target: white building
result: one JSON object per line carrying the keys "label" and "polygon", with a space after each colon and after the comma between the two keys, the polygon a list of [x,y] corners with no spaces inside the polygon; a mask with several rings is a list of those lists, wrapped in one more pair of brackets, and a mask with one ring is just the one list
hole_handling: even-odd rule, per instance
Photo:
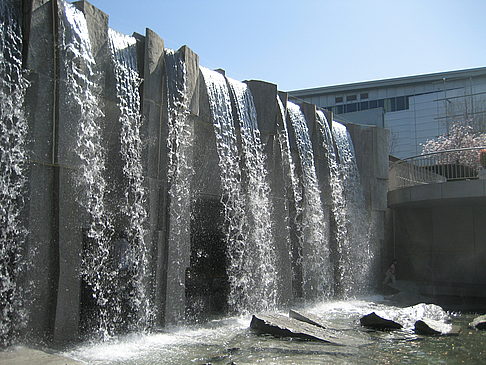
{"label": "white building", "polygon": [[331,110],[337,116],[354,123],[375,125],[390,129],[391,133],[391,154],[400,158],[408,157],[420,154],[422,150],[421,144],[446,132],[453,121],[472,120],[478,130],[486,131],[486,67],[479,68],[364,82],[292,91],[288,93],[291,98],[315,104],[320,107]]}

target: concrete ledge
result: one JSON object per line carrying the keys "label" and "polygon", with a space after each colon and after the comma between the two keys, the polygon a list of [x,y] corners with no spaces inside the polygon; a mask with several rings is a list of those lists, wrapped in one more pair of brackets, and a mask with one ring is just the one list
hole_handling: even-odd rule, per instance
{"label": "concrete ledge", "polygon": [[454,181],[450,182],[420,185],[394,190],[388,192],[388,206],[391,207],[416,203],[421,202],[425,202],[436,203],[440,201],[445,202],[450,199],[459,200],[468,199],[470,198],[486,200],[486,180],[466,180],[462,181]]}

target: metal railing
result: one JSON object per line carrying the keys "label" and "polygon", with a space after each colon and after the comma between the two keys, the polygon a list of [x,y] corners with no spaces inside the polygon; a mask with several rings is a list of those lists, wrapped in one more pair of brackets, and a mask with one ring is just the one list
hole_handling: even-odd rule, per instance
{"label": "metal railing", "polygon": [[482,147],[463,148],[430,153],[419,155],[396,161],[390,164],[389,173],[389,191],[405,187],[426,184],[443,182],[457,180],[470,180],[478,178],[478,173],[481,169],[479,158],[480,151],[486,149],[486,145]]}

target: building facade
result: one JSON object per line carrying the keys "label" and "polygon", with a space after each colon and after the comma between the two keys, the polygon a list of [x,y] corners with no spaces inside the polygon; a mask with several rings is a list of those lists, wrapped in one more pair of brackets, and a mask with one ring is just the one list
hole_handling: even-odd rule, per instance
{"label": "building facade", "polygon": [[290,98],[315,104],[319,107],[330,110],[335,114],[337,119],[341,118],[353,123],[373,125],[389,129],[391,133],[390,144],[391,154],[400,158],[404,158],[420,154],[424,142],[446,133],[453,122],[470,122],[477,131],[486,131],[486,67],[372,81],[291,91],[289,92]]}

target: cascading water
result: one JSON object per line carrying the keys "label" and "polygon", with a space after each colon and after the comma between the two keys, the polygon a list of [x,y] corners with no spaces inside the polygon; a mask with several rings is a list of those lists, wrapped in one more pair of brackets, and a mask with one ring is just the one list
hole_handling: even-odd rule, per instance
{"label": "cascading water", "polygon": [[249,230],[245,250],[247,265],[251,265],[250,269],[253,274],[250,278],[251,297],[249,299],[250,303],[258,303],[258,307],[253,309],[271,309],[277,306],[277,294],[278,271],[276,267],[276,257],[274,237],[271,216],[270,190],[267,180],[267,172],[265,168],[265,157],[263,153],[262,144],[257,123],[257,117],[252,95],[247,85],[228,78],[230,88],[234,96],[239,125],[245,180],[244,184],[246,199],[246,208]]}
{"label": "cascading water", "polygon": [[79,203],[87,213],[89,222],[85,234],[86,245],[82,261],[82,276],[96,303],[96,330],[101,338],[106,338],[114,333],[116,320],[114,316],[120,312],[120,304],[113,285],[116,281],[117,272],[111,268],[110,255],[111,247],[110,242],[113,235],[113,225],[104,201],[107,190],[107,183],[104,176],[105,166],[105,155],[102,140],[102,130],[100,124],[103,114],[100,107],[101,101],[97,94],[97,86],[95,82],[95,61],[92,55],[86,20],[83,13],[70,4],[60,2],[60,26],[59,31],[61,64],[60,69],[61,80],[64,80],[67,97],[65,101],[72,119],[77,120],[78,127],[75,150],[80,160],[77,182],[84,195],[79,198]]}
{"label": "cascading water", "polygon": [[339,294],[345,297],[355,296],[366,292],[369,284],[374,251],[370,245],[369,229],[370,225],[369,215],[366,210],[363,193],[351,138],[345,126],[333,121],[331,131],[323,113],[318,110],[317,115],[318,125],[326,143],[330,177],[333,216],[335,221],[336,263],[337,282],[336,286]]}
{"label": "cascading water", "polygon": [[[142,161],[142,142],[140,132],[142,122],[139,87],[141,80],[138,74],[136,39],[109,29],[109,36],[116,80],[118,106],[120,111],[120,152],[123,164],[123,178],[127,183],[124,189],[124,200],[120,205],[121,211],[127,224],[125,231],[126,239],[129,244],[123,259],[129,263],[130,277],[126,279],[131,283],[121,283],[131,286],[131,290],[127,290],[122,299],[129,303],[131,314],[135,317],[132,321],[135,329],[142,330],[148,328],[154,320],[153,307],[150,299],[147,276],[147,268],[149,267],[147,247],[145,240],[147,219],[147,213],[145,208],[146,198]],[[125,273],[118,267],[118,277],[123,280]],[[128,317],[121,320],[128,321]]]}
{"label": "cascading water", "polygon": [[[188,249],[190,242],[190,212],[192,195],[191,194],[191,184],[193,173],[191,156],[193,136],[191,125],[188,120],[189,112],[189,103],[186,88],[186,66],[181,54],[169,49],[165,49],[166,82],[168,101],[168,134],[167,138],[168,160],[168,177],[170,204],[169,209],[169,245],[171,253],[170,261],[173,268],[170,272],[169,282],[183,289],[185,285],[185,269],[187,265],[183,256],[183,251]],[[182,320],[183,312],[174,313],[175,318],[171,318],[172,322]],[[171,298],[172,302],[177,299]]]}
{"label": "cascading water", "polygon": [[20,16],[16,10],[12,1],[5,0],[0,3],[0,173],[2,177],[0,184],[0,331],[0,346],[13,342],[25,319],[24,301],[22,288],[19,284],[18,280],[26,263],[23,254],[24,242],[27,233],[21,219],[21,213],[24,203],[24,196],[26,181],[25,167],[28,157],[26,150],[26,141],[28,126],[22,109],[27,83],[22,73],[22,46]]}
{"label": "cascading water", "polygon": [[[251,169],[260,169],[254,164],[263,163],[262,156],[249,156],[245,154],[255,154],[258,148],[261,154],[261,147],[255,146],[260,142],[255,129],[254,108],[250,111],[250,99],[243,87],[233,83],[239,109],[238,113],[241,131],[242,144],[246,143],[244,155],[240,157],[238,152],[237,139],[228,87],[224,76],[204,68],[201,69],[208,93],[216,139],[219,164],[221,171],[222,201],[224,208],[226,231],[227,255],[229,259],[228,274],[230,285],[228,304],[237,312],[268,309],[275,304],[277,296],[275,292],[276,283],[269,282],[275,275],[269,271],[275,271],[275,257],[269,234],[271,227],[267,217],[270,212],[268,194],[268,188],[264,186],[266,173],[259,177],[255,177],[258,172]],[[244,166],[248,179],[258,186],[248,186],[248,190],[255,189],[255,193],[246,195],[242,180],[242,171],[240,166]],[[249,219],[248,212],[249,207],[263,210]],[[269,239],[269,242],[256,242],[255,239]],[[269,232],[262,232],[265,227]],[[251,223],[258,226],[250,227]],[[259,204],[264,204],[263,209]]]}
{"label": "cascading water", "polygon": [[302,174],[301,181],[303,194],[299,209],[302,213],[302,218],[297,223],[301,225],[300,231],[302,235],[299,237],[302,250],[301,262],[303,273],[303,293],[305,298],[312,298],[332,295],[332,270],[329,253],[329,228],[326,222],[323,210],[314,162],[314,157],[305,116],[298,105],[288,102],[287,107],[292,128],[295,136]]}
{"label": "cascading water", "polygon": [[303,235],[301,230],[302,226],[299,222],[302,214],[303,202],[303,195],[302,186],[300,183],[292,156],[286,120],[286,111],[279,97],[277,95],[277,103],[282,121],[282,125],[278,132],[277,136],[282,158],[282,163],[284,172],[287,177],[285,191],[285,197],[288,203],[287,227],[299,243],[298,247],[293,247],[289,241],[289,247],[291,247],[291,256],[294,263],[292,270],[293,281],[296,285],[293,289],[295,297],[301,297],[302,295],[299,284],[302,280],[302,271],[296,266],[302,264],[301,239]]}

